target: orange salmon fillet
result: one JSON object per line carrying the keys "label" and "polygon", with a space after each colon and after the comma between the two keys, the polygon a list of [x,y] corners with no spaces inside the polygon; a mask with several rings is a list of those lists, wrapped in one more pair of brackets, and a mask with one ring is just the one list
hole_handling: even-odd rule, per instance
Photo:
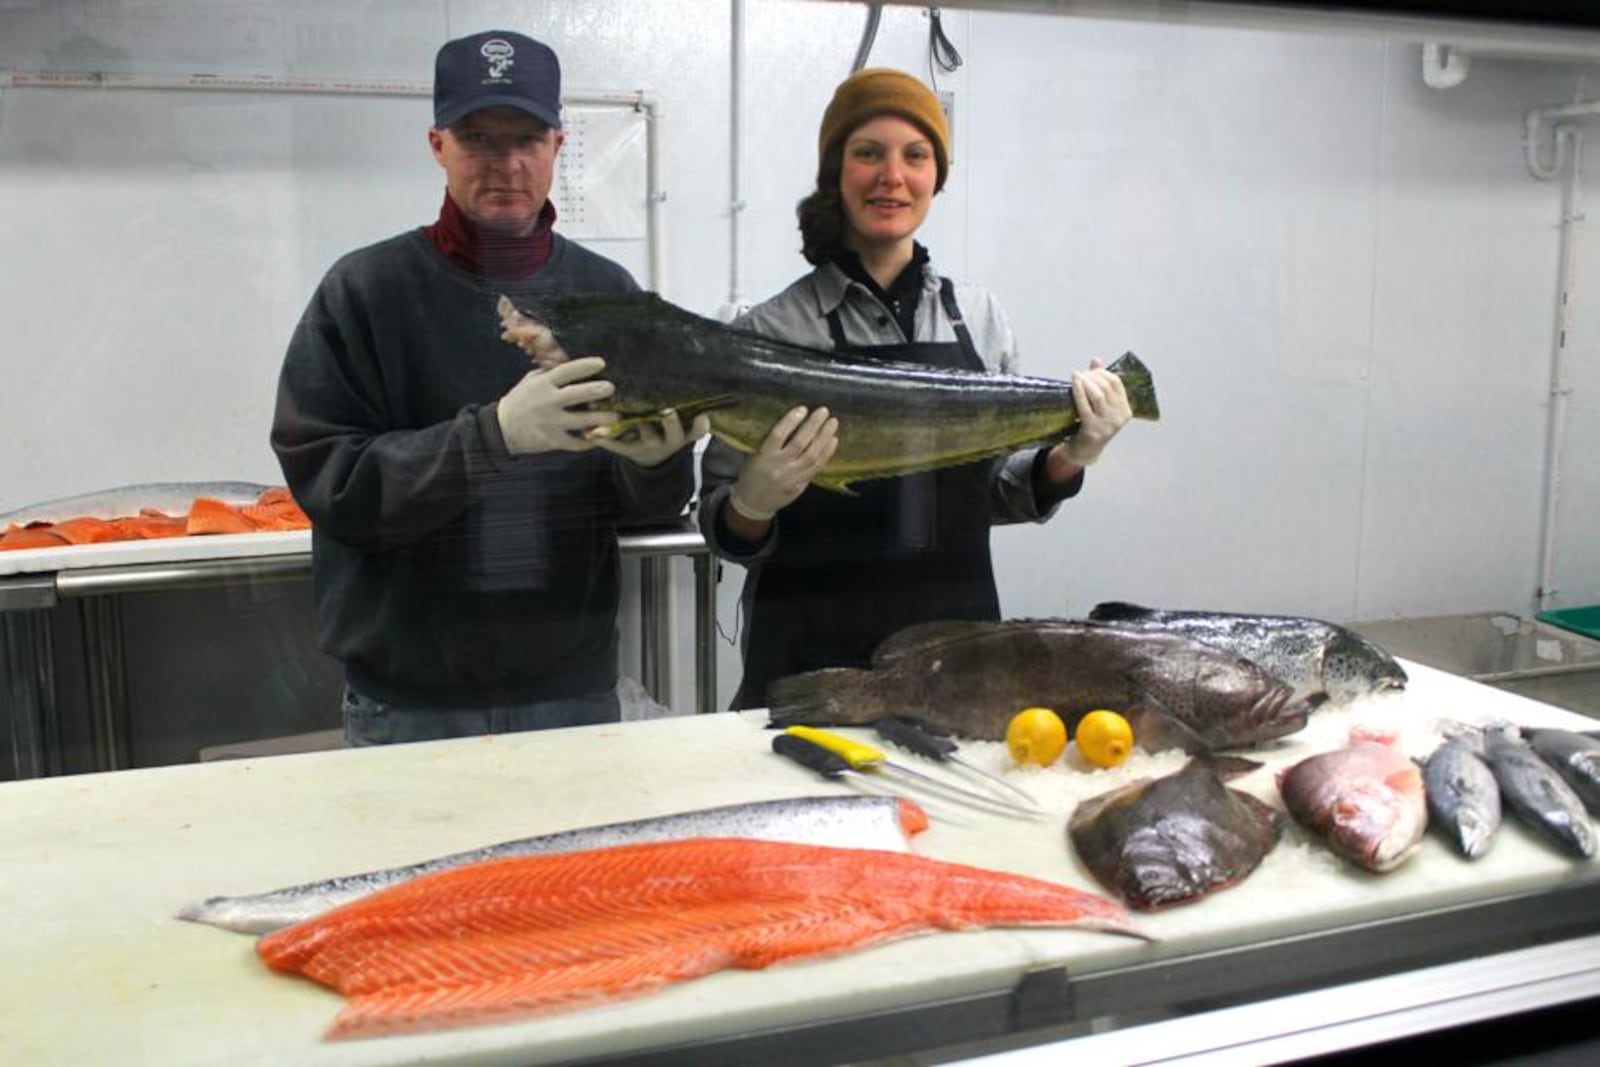
{"label": "orange salmon fillet", "polygon": [[310,529],[310,520],[285,487],[271,487],[262,492],[254,503],[237,505],[213,498],[195,498],[187,516],[172,516],[152,508],[141,509],[138,515],[112,518],[81,516],[56,522],[14,526],[0,534],[0,550],[51,547],[197,535]]}
{"label": "orange salmon fillet", "polygon": [[17,550],[50,547],[58,547],[69,543],[46,527],[29,527],[13,526],[0,536],[0,550]]}
{"label": "orange salmon fillet", "polygon": [[254,529],[265,530],[286,530],[307,529],[311,526],[309,519],[296,503],[289,501],[240,506],[235,510],[248,521]]}
{"label": "orange salmon fillet", "polygon": [[61,521],[48,528],[62,540],[73,545],[103,543],[127,539],[120,519],[104,519],[93,517],[79,517]]}
{"label": "orange salmon fillet", "polygon": [[194,499],[187,519],[186,532],[191,535],[247,533],[255,531],[255,526],[232,506],[223,501],[204,497]]}
{"label": "orange salmon fillet", "polygon": [[729,967],[759,969],[785,960],[817,957],[924,932],[996,926],[1077,926],[1139,936],[1120,905],[1109,899],[1043,880],[904,854],[738,839],[699,838],[484,862],[420,877],[260,938],[256,951],[274,971],[303,974],[346,995],[348,1001],[327,1033],[330,1038],[362,1037],[514,1020],[618,1000]]}

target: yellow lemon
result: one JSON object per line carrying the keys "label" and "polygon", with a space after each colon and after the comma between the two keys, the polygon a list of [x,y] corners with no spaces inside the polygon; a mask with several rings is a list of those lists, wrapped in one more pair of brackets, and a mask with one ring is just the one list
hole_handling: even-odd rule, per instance
{"label": "yellow lemon", "polygon": [[1006,744],[1013,759],[1019,764],[1032,762],[1041,766],[1048,766],[1059,758],[1067,744],[1067,730],[1061,718],[1051,709],[1040,707],[1030,707],[1019,712],[1010,720],[1006,732]]}
{"label": "yellow lemon", "polygon": [[1079,722],[1074,736],[1079,752],[1086,761],[1095,766],[1107,768],[1119,765],[1126,760],[1131,751],[1134,741],[1132,728],[1126,719],[1114,711],[1099,709],[1088,712]]}

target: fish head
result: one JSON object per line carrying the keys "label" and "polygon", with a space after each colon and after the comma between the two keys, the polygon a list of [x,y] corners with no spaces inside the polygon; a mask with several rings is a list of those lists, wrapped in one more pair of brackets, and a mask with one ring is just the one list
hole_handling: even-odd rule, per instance
{"label": "fish head", "polygon": [[1241,723],[1248,741],[1258,743],[1276,740],[1300,731],[1307,725],[1311,711],[1326,699],[1326,694],[1320,693],[1302,696],[1293,688],[1283,683],[1268,688],[1250,705]]}
{"label": "fish head", "polygon": [[1419,849],[1427,818],[1425,806],[1414,802],[1409,790],[1395,788],[1394,784],[1381,779],[1354,779],[1345,783],[1333,807],[1330,832],[1344,851],[1370,870],[1381,873],[1395,868]]}
{"label": "fish head", "polygon": [[1459,844],[1463,853],[1469,858],[1475,858],[1485,852],[1499,825],[1499,819],[1491,819],[1481,812],[1471,807],[1463,807],[1456,814],[1455,827]]}
{"label": "fish head", "polygon": [[[1296,698],[1295,690],[1250,660],[1221,652],[1177,636],[1149,635],[1154,654],[1130,666],[1126,676],[1140,703],[1159,710],[1179,732],[1195,739],[1181,746],[1191,752],[1243,747],[1279,738],[1305,728],[1311,705],[1308,700]],[[1147,752],[1152,750],[1135,730]]]}
{"label": "fish head", "polygon": [[1366,638],[1352,631],[1340,628],[1330,640],[1324,653],[1323,674],[1324,685],[1331,697],[1339,703],[1374,694],[1404,689],[1408,680],[1405,670],[1391,655]]}

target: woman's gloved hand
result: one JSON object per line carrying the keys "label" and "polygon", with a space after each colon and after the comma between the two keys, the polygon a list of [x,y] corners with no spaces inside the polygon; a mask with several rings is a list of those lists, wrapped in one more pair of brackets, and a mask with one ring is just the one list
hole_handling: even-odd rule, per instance
{"label": "woman's gloved hand", "polygon": [[574,410],[579,405],[605,400],[614,393],[614,385],[606,380],[585,381],[604,370],[605,361],[598,357],[586,357],[528,373],[497,402],[496,415],[508,451],[515,455],[551,451],[583,451],[595,447],[596,442],[584,436],[594,429],[610,425],[620,417],[615,411]]}
{"label": "woman's gloved hand", "polygon": [[639,425],[637,437],[629,440],[610,439],[603,432],[590,434],[590,440],[598,447],[628,459],[644,468],[657,466],[685,447],[705,436],[710,430],[709,417],[703,414],[697,417],[686,435],[679,415],[674,409],[665,409],[660,422],[646,422]]}
{"label": "woman's gloved hand", "polygon": [[1061,460],[1078,468],[1087,467],[1097,460],[1108,443],[1132,417],[1131,407],[1122,380],[1106,368],[1103,362],[1094,359],[1087,371],[1073,372],[1073,397],[1079,418],[1079,425],[1072,435],[1054,448]]}
{"label": "woman's gloved hand", "polygon": [[805,407],[797,407],[786,413],[773,427],[757,452],[744,462],[728,501],[739,515],[756,522],[770,521],[776,513],[796,500],[832,457],[838,445],[838,420],[831,417],[824,406],[808,413]]}

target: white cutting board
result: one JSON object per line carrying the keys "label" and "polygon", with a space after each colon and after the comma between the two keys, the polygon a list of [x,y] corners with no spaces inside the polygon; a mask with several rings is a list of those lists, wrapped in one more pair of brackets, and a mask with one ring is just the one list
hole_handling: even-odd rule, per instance
{"label": "white cutting board", "polygon": [[125,565],[167,564],[228,558],[239,559],[306,553],[312,551],[310,530],[295,530],[122,541],[43,548],[0,551],[0,576],[57,572]]}
{"label": "white cutting board", "polygon": [[[541,1020],[423,1035],[328,1044],[320,1036],[342,1003],[337,995],[307,982],[270,973],[254,955],[252,938],[172,919],[179,907],[208,895],[244,893],[400,863],[527,835],[718,804],[839,791],[770,753],[764,713],[660,719],[602,727],[0,784],[0,914],[7,916],[0,993],[0,1064],[506,1064],[618,1053],[1009,988],[1028,968],[1065,964],[1075,973],[1257,940],[1277,931],[1322,927],[1594,875],[1595,864],[1570,861],[1516,826],[1506,825],[1488,856],[1468,864],[1436,839],[1401,870],[1381,877],[1358,872],[1292,832],[1248,881],[1195,905],[1138,918],[1158,945],[1082,931],[991,931],[930,935],[822,961],[708,976],[635,1001]],[[1122,769],[1086,772],[1067,763],[1014,776],[1058,813],[1040,824],[968,813],[960,825],[938,821],[916,844],[923,854],[1057,879],[1094,890],[1062,835],[1066,815],[1077,798],[1180,765],[1182,756],[1137,754]],[[1437,715],[1592,728],[1591,720],[1408,663],[1413,682],[1406,694],[1319,716],[1308,730],[1269,755],[1274,766],[1338,744],[1353,720],[1397,723],[1410,747],[1428,744]],[[1008,763],[1001,745],[970,743],[966,755],[998,771]],[[1276,797],[1264,770],[1241,783],[1264,797]]]}

